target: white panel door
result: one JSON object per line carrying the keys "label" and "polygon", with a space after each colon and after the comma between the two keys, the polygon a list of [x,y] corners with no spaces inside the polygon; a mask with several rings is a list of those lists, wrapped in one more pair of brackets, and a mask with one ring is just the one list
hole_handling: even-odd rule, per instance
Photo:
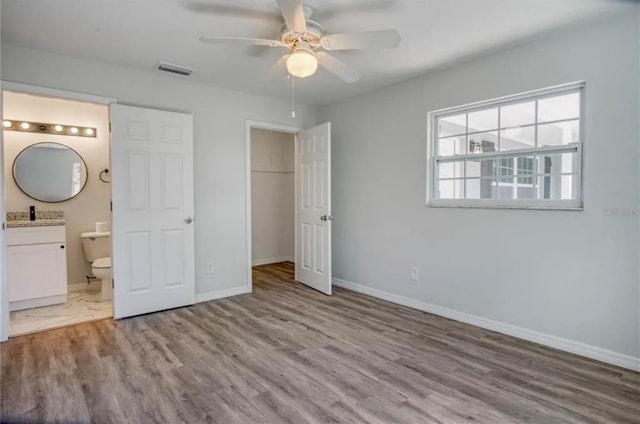
{"label": "white panel door", "polygon": [[114,317],[120,318],[189,305],[195,303],[193,196],[193,115],[118,105],[111,105],[112,140],[111,157],[112,218],[112,269],[114,281]]}
{"label": "white panel door", "polygon": [[299,132],[296,139],[296,240],[295,265],[296,280],[328,295],[331,294],[332,281],[331,262],[331,224],[332,220],[331,211],[331,167],[330,163],[331,149],[331,123],[326,123],[319,126]]}

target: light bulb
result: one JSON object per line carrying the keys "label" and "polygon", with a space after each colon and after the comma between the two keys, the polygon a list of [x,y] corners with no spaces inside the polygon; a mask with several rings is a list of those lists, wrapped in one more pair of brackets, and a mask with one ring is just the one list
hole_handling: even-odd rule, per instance
{"label": "light bulb", "polygon": [[286,61],[286,66],[289,73],[294,76],[300,78],[305,78],[313,75],[316,71],[318,66],[318,62],[315,56],[306,50],[298,50],[289,55]]}
{"label": "light bulb", "polygon": [[71,133],[73,134],[77,134],[78,132],[78,128],[74,127],[73,126],[70,130]]}
{"label": "light bulb", "polygon": [[4,128],[8,128],[12,127],[12,122],[7,120],[4,120],[3,122],[3,126]]}
{"label": "light bulb", "polygon": [[22,129],[27,130],[30,128],[30,124],[26,122],[22,122],[20,126],[21,126]]}
{"label": "light bulb", "polygon": [[54,130],[57,132],[61,132],[63,129],[64,128],[60,125],[55,125]]}
{"label": "light bulb", "polygon": [[92,136],[94,134],[94,130],[92,128],[88,128],[85,130],[85,134],[88,136]]}

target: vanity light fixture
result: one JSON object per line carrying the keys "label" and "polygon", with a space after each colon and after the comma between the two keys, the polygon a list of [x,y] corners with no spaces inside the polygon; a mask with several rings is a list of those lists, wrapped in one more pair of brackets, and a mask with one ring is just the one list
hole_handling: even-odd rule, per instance
{"label": "vanity light fixture", "polygon": [[60,135],[95,138],[97,133],[96,127],[85,127],[57,124],[43,123],[26,121],[6,120],[3,121],[3,129],[5,130],[21,132],[42,133]]}

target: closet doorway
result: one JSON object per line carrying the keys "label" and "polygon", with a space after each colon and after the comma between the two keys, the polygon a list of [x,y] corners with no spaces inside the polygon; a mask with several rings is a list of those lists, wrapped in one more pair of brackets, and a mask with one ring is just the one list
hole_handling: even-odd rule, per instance
{"label": "closet doorway", "polygon": [[331,126],[329,122],[304,130],[271,124],[247,121],[246,127],[247,201],[247,224],[248,290],[253,291],[252,276],[254,266],[267,266],[273,264],[294,264],[295,280],[327,295],[331,295],[332,280],[331,265],[331,232],[333,217],[331,213]]}
{"label": "closet doorway", "polygon": [[295,134],[291,133],[259,128],[251,128],[250,138],[251,160],[251,218],[252,222],[251,235],[252,242],[251,247],[252,267],[287,262],[295,263]]}

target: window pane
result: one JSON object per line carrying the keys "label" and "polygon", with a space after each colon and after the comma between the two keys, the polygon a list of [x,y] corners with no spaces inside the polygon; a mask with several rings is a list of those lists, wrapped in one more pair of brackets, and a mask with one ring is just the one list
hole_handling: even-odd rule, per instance
{"label": "window pane", "polygon": [[578,118],[580,117],[580,93],[572,93],[564,95],[542,99],[538,101],[538,122],[545,122],[565,119]]}
{"label": "window pane", "polygon": [[442,199],[463,199],[463,189],[464,179],[459,179],[457,180],[442,180],[438,181],[437,189],[438,188],[437,198]]}
{"label": "window pane", "polygon": [[493,109],[488,109],[470,113],[468,115],[468,132],[478,132],[483,131],[494,130],[498,128],[498,108],[491,108]]}
{"label": "window pane", "polygon": [[513,183],[513,179],[515,175],[514,158],[501,158],[495,161],[494,175],[499,182]]}
{"label": "window pane", "polygon": [[469,178],[493,178],[496,160],[492,159],[481,159],[475,160],[468,160],[466,163],[466,177]]}
{"label": "window pane", "polygon": [[536,174],[561,174],[576,173],[580,167],[578,162],[579,158],[578,154],[574,152],[562,153],[555,154],[539,155],[537,161],[538,161]]}
{"label": "window pane", "polygon": [[497,150],[498,140],[498,135],[496,130],[492,132],[488,132],[470,135],[469,134],[468,139],[469,153],[478,153],[493,152]]}
{"label": "window pane", "polygon": [[502,107],[500,111],[501,120],[500,124],[501,128],[516,127],[535,123],[535,101],[530,101],[530,102],[514,104]]}
{"label": "window pane", "polygon": [[531,199],[536,197],[536,193],[534,188],[535,166],[535,158],[531,156],[517,157],[501,158],[496,161],[496,169],[495,173],[498,186],[498,195],[500,199]]}
{"label": "window pane", "polygon": [[537,189],[531,184],[529,185],[518,185],[516,191],[517,200],[518,199],[537,199]]}
{"label": "window pane", "polygon": [[539,125],[538,128],[538,146],[554,146],[565,145],[579,141],[580,137],[579,130],[579,120],[575,120],[558,123]]}
{"label": "window pane", "polygon": [[458,135],[466,133],[466,114],[457,115],[440,118],[438,120],[438,137],[444,137],[452,135]]}
{"label": "window pane", "polygon": [[497,193],[495,187],[494,180],[490,178],[488,179],[466,179],[466,199],[494,199]]}
{"label": "window pane", "polygon": [[519,185],[533,185],[534,181],[535,167],[535,157],[519,157],[515,159],[516,171],[516,183]]}
{"label": "window pane", "polygon": [[459,162],[448,162],[438,163],[438,179],[460,178],[464,178],[464,162],[463,161]]}
{"label": "window pane", "polygon": [[494,174],[499,182],[503,182],[511,184],[533,184],[533,177],[536,173],[535,166],[535,157],[511,157],[509,158],[501,158],[495,161],[496,166]]}
{"label": "window pane", "polygon": [[521,149],[527,149],[535,147],[535,129],[534,125],[529,127],[513,127],[502,130],[501,132],[500,151],[507,151]]}
{"label": "window pane", "polygon": [[443,138],[438,140],[438,150],[437,154],[440,156],[451,156],[457,154],[466,154],[466,136],[459,136],[461,137]]}
{"label": "window pane", "polygon": [[562,200],[577,200],[579,191],[577,175],[547,175],[538,177],[538,185],[537,194],[539,199]]}
{"label": "window pane", "polygon": [[510,200],[514,199],[514,185],[510,183],[499,182],[498,181],[496,190],[497,192],[497,198],[503,200]]}
{"label": "window pane", "polygon": [[465,198],[468,199],[480,199],[481,197],[480,198],[481,191],[480,193],[481,180],[479,179],[467,179],[466,182],[466,193]]}

